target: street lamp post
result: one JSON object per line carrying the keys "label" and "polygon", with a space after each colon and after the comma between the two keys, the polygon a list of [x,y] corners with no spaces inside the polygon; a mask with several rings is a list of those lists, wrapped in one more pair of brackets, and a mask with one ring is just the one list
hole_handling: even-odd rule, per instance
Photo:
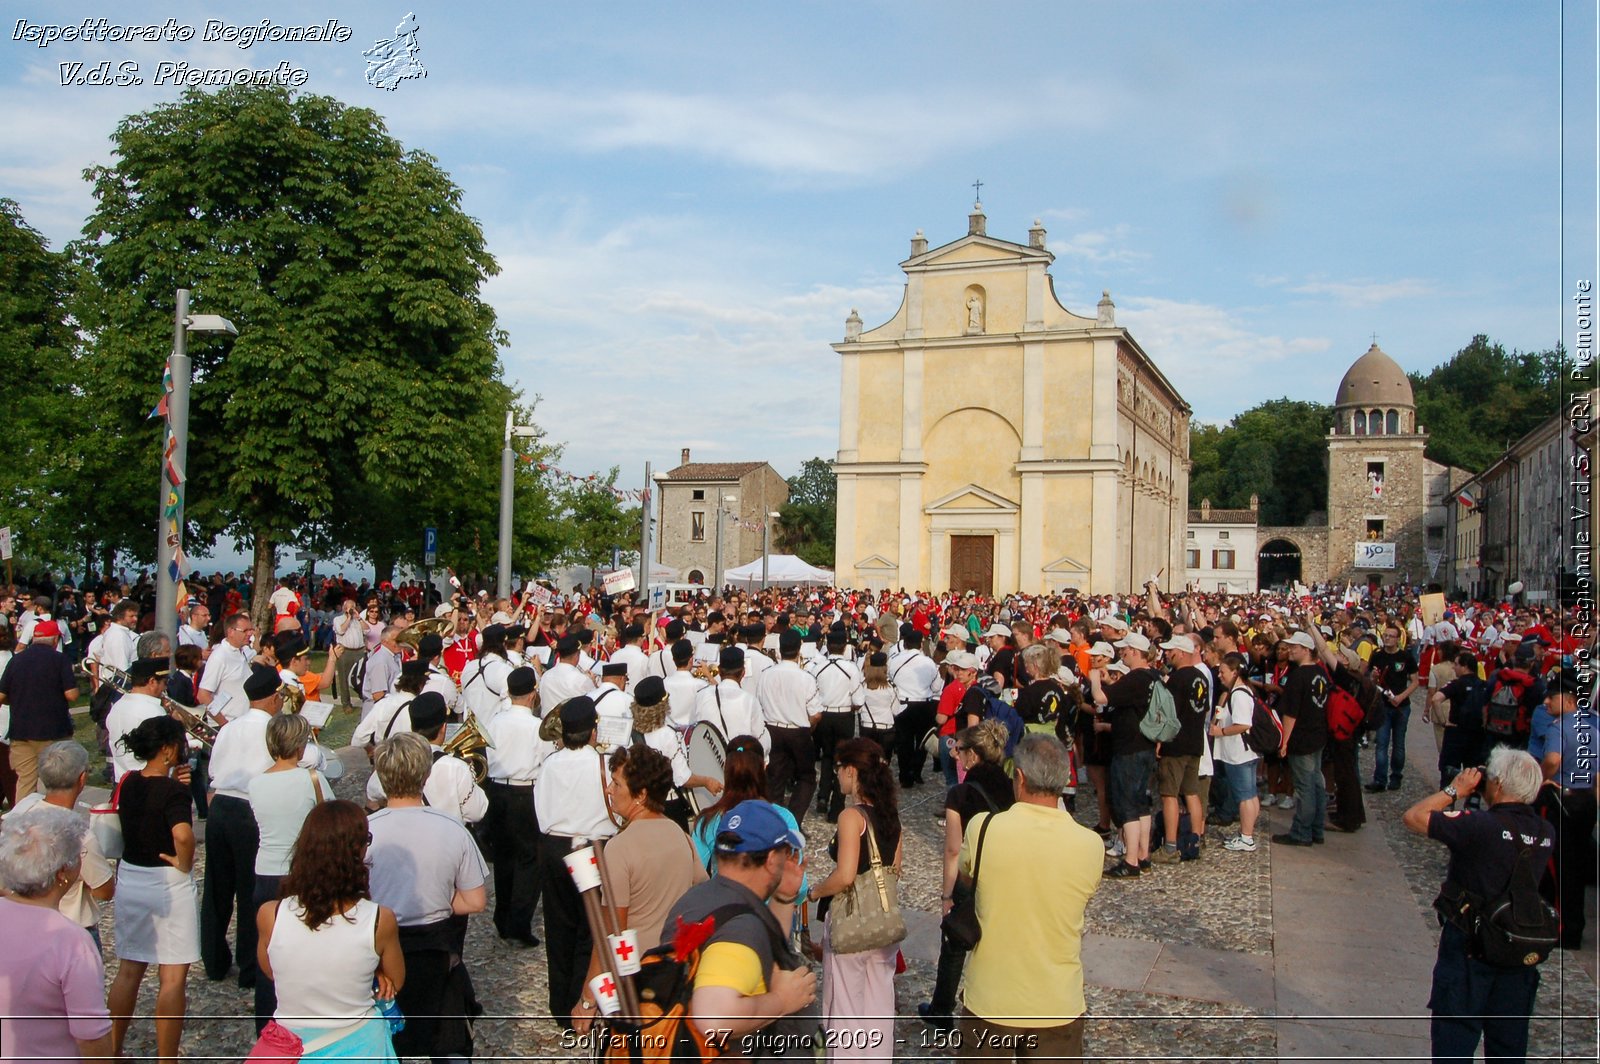
{"label": "street lamp post", "polygon": [[535,438],[541,433],[535,426],[514,426],[514,411],[508,411],[502,456],[500,512],[499,517],[499,542],[497,584],[497,599],[509,598],[511,591],[513,502],[515,453],[513,447],[514,437]]}
{"label": "street lamp post", "polygon": [[713,578],[714,592],[720,593],[723,583],[723,531],[724,517],[727,512],[725,504],[737,501],[735,496],[727,495],[719,495],[718,504],[716,509],[715,562]]}
{"label": "street lamp post", "polygon": [[762,577],[762,590],[767,589],[769,578],[770,538],[772,521],[779,518],[780,514],[776,512],[768,512],[763,523],[763,554]]}
{"label": "street lamp post", "polygon": [[167,429],[162,448],[158,520],[156,628],[167,635],[175,647],[177,628],[177,584],[183,575],[179,564],[184,518],[188,417],[192,363],[187,353],[188,332],[238,334],[236,327],[227,319],[215,314],[189,315],[190,290],[178,289],[175,294],[174,336],[170,365],[171,383],[167,403]]}

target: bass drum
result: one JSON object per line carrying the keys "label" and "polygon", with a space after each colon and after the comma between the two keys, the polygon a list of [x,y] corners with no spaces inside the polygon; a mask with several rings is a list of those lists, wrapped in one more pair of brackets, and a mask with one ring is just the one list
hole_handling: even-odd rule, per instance
{"label": "bass drum", "polygon": [[[704,776],[723,782],[727,747],[725,738],[715,724],[709,721],[702,721],[692,726],[687,734],[685,742],[687,764],[691,774]],[[713,804],[717,800],[707,789],[697,787],[687,793],[696,814]]]}
{"label": "bass drum", "polygon": [[339,780],[345,773],[345,767],[342,760],[333,748],[318,744],[322,757],[323,763],[321,767],[322,774],[330,783]]}

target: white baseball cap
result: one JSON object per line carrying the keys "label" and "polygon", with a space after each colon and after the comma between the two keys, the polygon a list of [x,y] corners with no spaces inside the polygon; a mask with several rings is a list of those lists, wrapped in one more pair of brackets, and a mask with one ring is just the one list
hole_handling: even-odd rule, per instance
{"label": "white baseball cap", "polygon": [[1285,644],[1299,646],[1309,650],[1316,650],[1316,645],[1315,641],[1311,635],[1303,631],[1297,631],[1282,640]]}
{"label": "white baseball cap", "polygon": [[1180,633],[1172,635],[1167,641],[1158,644],[1162,649],[1190,653],[1197,653],[1198,651],[1192,636]]}
{"label": "white baseball cap", "polygon": [[1142,652],[1148,653],[1152,647],[1150,641],[1141,633],[1129,631],[1121,640],[1117,641],[1112,645],[1120,649],[1131,647]]}
{"label": "white baseball cap", "polygon": [[1051,630],[1045,637],[1047,639],[1066,647],[1071,641],[1070,633],[1066,630],[1058,627]]}
{"label": "white baseball cap", "polygon": [[957,651],[946,655],[945,663],[955,669],[968,669],[975,670],[979,668],[979,663],[976,656],[965,651]]}
{"label": "white baseball cap", "polygon": [[1090,647],[1088,653],[1090,657],[1096,657],[1115,658],[1115,651],[1111,644],[1104,641],[1098,641]]}
{"label": "white baseball cap", "polygon": [[1009,638],[1012,634],[1010,628],[1000,623],[992,623],[982,634],[984,638],[994,637]]}
{"label": "white baseball cap", "polygon": [[1101,626],[1112,628],[1122,631],[1129,631],[1129,625],[1120,618],[1113,616],[1109,616],[1101,620]]}

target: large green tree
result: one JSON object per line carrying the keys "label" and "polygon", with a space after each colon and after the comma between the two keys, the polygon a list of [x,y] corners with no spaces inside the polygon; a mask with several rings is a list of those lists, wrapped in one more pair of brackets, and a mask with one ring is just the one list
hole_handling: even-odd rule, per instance
{"label": "large green tree", "polygon": [[497,270],[477,222],[462,210],[460,191],[428,154],[404,148],[371,110],[277,88],[237,87],[210,93],[190,90],[180,100],[125,119],[113,134],[114,163],[89,169],[96,205],[76,250],[93,276],[76,308],[87,337],[85,388],[115,428],[104,447],[110,465],[140,474],[155,469],[160,425],[146,417],[159,396],[162,363],[168,353],[174,289],[190,288],[193,313],[221,313],[239,326],[236,340],[190,343],[195,365],[188,467],[188,514],[196,546],[228,531],[254,548],[258,613],[264,609],[278,545],[299,542],[359,549],[382,569],[417,541],[430,514],[451,513],[470,475],[496,447],[512,395],[503,383],[496,348],[505,340],[479,288]]}
{"label": "large green tree", "polygon": [[[71,385],[74,338],[66,307],[72,284],[72,264],[64,253],[51,251],[42,235],[28,225],[15,201],[0,198],[0,377],[11,383],[10,415],[0,439],[0,525],[11,526],[20,568],[59,567],[82,555],[87,530],[80,511],[57,505],[57,499],[82,484],[79,448],[89,442],[80,431],[81,406]],[[156,497],[153,474],[148,495],[153,515]]]}
{"label": "large green tree", "polygon": [[624,567],[637,558],[642,536],[642,505],[625,506],[615,487],[620,468],[613,467],[604,475],[597,475],[570,486],[562,493],[569,538],[557,560],[567,565],[594,569],[609,566],[614,548],[619,551]]}
{"label": "large green tree", "polygon": [[[1478,472],[1489,466],[1511,444],[1560,410],[1564,356],[1561,348],[1537,352],[1509,351],[1480,333],[1449,359],[1426,374],[1411,373],[1418,422],[1429,432],[1427,456],[1439,462]],[[1593,372],[1574,382],[1569,373],[1565,386],[1568,391],[1593,386]]]}
{"label": "large green tree", "polygon": [[1296,525],[1324,506],[1327,492],[1326,435],[1331,425],[1331,408],[1321,404],[1283,398],[1264,402],[1235,417],[1226,427],[1198,425],[1191,427],[1189,505],[1195,508],[1206,497],[1218,508],[1244,508],[1253,494],[1259,497],[1261,524]]}
{"label": "large green tree", "polygon": [[810,564],[830,567],[834,566],[837,486],[836,476],[829,461],[819,456],[804,462],[801,471],[788,479],[789,499],[781,508],[776,540],[778,547],[785,552],[795,554]]}

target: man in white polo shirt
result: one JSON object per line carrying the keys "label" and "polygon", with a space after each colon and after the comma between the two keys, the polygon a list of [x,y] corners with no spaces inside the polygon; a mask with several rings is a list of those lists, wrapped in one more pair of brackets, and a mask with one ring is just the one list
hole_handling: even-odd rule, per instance
{"label": "man in white polo shirt", "polygon": [[222,643],[215,647],[207,660],[196,694],[199,703],[217,723],[239,718],[247,711],[249,702],[244,689],[253,656],[249,643],[257,630],[247,614],[239,612],[228,619]]}

